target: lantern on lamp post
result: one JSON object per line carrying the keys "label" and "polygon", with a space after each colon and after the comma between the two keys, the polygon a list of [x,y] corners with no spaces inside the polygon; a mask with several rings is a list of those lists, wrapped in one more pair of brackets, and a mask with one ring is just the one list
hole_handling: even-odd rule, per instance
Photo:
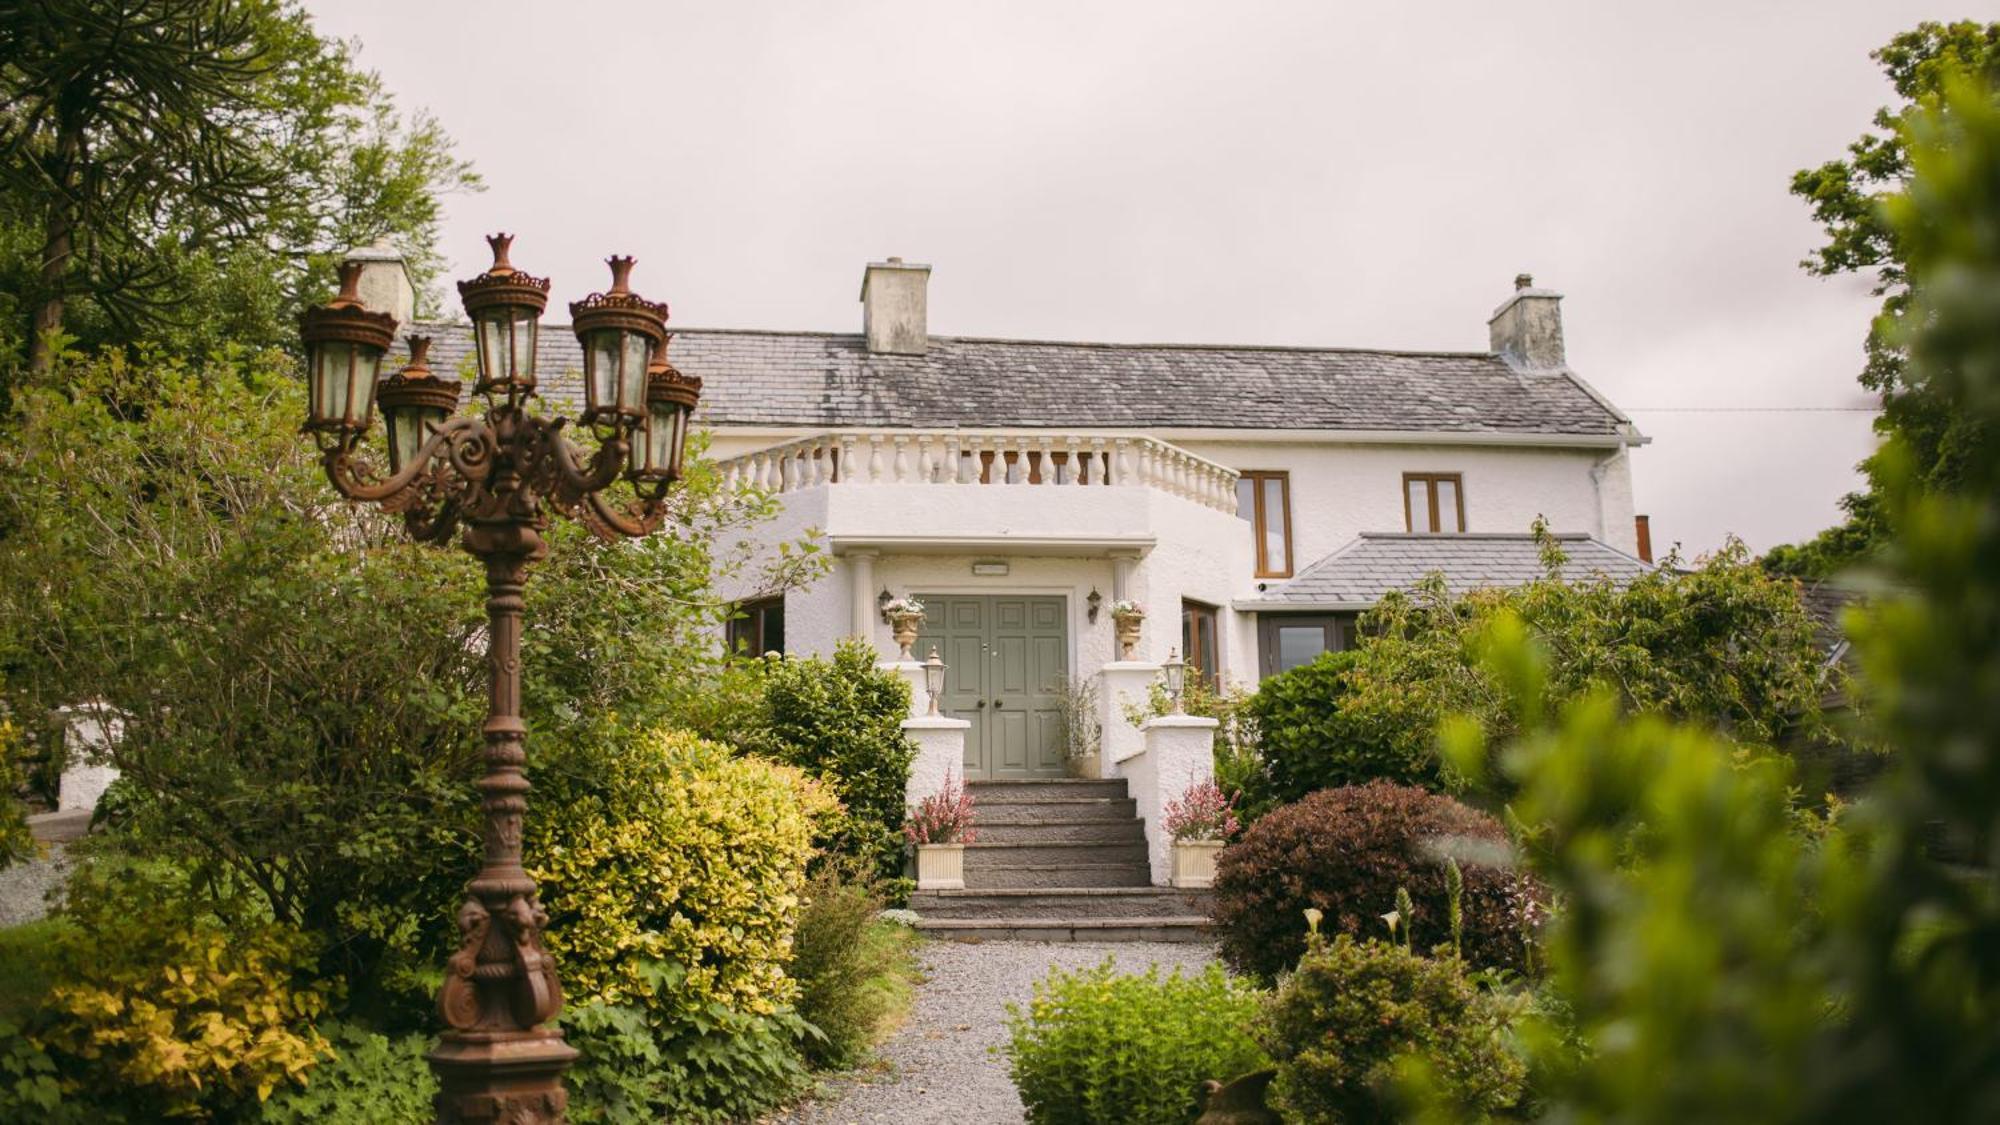
{"label": "lantern on lamp post", "polygon": [[[494,235],[492,267],[458,287],[473,329],[483,412],[457,416],[461,386],[429,372],[427,338],[411,337],[409,362],[377,390],[377,378],[396,326],[389,315],[364,309],[356,293],[360,263],[343,264],[339,297],[301,317],[310,400],[304,430],[318,443],[329,480],[344,496],[402,514],[413,538],[438,545],[454,539],[486,566],[490,695],[484,731],[484,860],[457,915],[462,944],[448,961],[437,1004],[447,1029],[428,1058],[440,1081],[435,1107],[439,1122],[559,1122],[567,1109],[562,1075],[577,1054],[548,1023],[562,1007],[562,989],[540,936],[547,919],[522,863],[521,841],[528,786],[520,698],[522,595],[529,565],[547,554],[543,533],[553,512],[577,519],[602,539],[645,536],[665,523],[667,490],[680,476],[688,425],[702,384],[665,364],[667,306],[645,301],[628,289],[632,258],[612,258],[613,286],[570,307],[586,357],[586,425],[597,442],[589,449],[569,440],[566,420],[527,412],[524,404],[536,394],[537,333],[550,282],[517,271],[507,259],[512,236]],[[379,396],[387,433],[387,475],[371,469],[361,449]],[[610,493],[622,480],[630,493],[622,499]]]}
{"label": "lantern on lamp post", "polygon": [[1177,715],[1184,714],[1184,697],[1186,665],[1179,655],[1177,649],[1170,649],[1169,657],[1162,667],[1164,676],[1166,691],[1169,697],[1173,714]]}
{"label": "lantern on lamp post", "polygon": [[941,660],[938,649],[933,645],[923,667],[928,705],[928,716],[937,717],[941,716],[940,706],[942,693],[944,689],[946,666]]}

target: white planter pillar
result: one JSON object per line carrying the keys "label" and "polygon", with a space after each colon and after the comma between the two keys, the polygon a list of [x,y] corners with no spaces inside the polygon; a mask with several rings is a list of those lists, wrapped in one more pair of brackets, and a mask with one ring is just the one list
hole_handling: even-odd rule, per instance
{"label": "white planter pillar", "polygon": [[1115,764],[1144,750],[1144,740],[1140,727],[1127,718],[1127,709],[1142,711],[1146,708],[1149,687],[1159,677],[1160,665],[1142,661],[1113,661],[1100,666],[1098,687],[1101,737],[1098,776],[1108,778],[1118,776]]}
{"label": "white planter pillar", "polygon": [[877,666],[909,682],[911,690],[910,718],[914,720],[928,716],[929,702],[923,663],[918,661],[885,661]]}
{"label": "white planter pillar", "polygon": [[1167,715],[1148,720],[1143,729],[1144,748],[1140,753],[1117,764],[1118,775],[1127,778],[1129,792],[1144,823],[1152,883],[1163,886],[1170,884],[1172,871],[1172,842],[1164,828],[1165,803],[1179,798],[1193,783],[1213,777],[1213,741],[1218,723],[1216,719],[1184,715]]}
{"label": "white planter pillar", "polygon": [[949,774],[962,785],[964,780],[964,751],[966,732],[971,725],[968,721],[938,716],[923,715],[906,720],[900,726],[919,748],[912,764],[906,788],[906,804],[914,806],[920,801],[941,791]]}

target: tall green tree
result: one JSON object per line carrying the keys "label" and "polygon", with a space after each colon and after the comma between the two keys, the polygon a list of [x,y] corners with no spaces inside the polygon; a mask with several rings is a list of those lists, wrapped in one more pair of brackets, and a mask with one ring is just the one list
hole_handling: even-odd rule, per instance
{"label": "tall green tree", "polygon": [[401,244],[421,285],[436,273],[440,195],[479,184],[433,118],[400,116],[375,75],[357,67],[347,44],[318,35],[306,13],[288,0],[0,0],[0,302],[8,324],[0,341],[45,374],[65,336],[90,344],[148,342],[196,354],[225,342],[254,347],[286,343],[294,314],[324,286],[326,257],[387,234]]}
{"label": "tall green tree", "polygon": [[[1964,74],[1992,89],[2000,85],[2000,23],[1924,22],[1873,53],[1900,101],[1875,111],[1874,128],[1849,145],[1846,156],[1795,173],[1790,190],[1807,202],[1828,239],[1801,263],[1807,271],[1820,276],[1870,274],[1882,305],[1867,334],[1861,384],[1881,397],[1884,411],[1876,426],[1884,435],[1898,435],[1922,482],[1933,487],[1953,485],[1963,477],[1967,456],[1989,437],[1985,423],[1952,411],[1936,396],[1909,382],[1904,323],[1913,302],[1906,238],[1885,217],[1883,202],[1907,189],[1913,168],[1905,125],[1928,107],[1935,106],[1950,75]],[[1815,580],[1875,555],[1888,536],[1881,492],[1884,463],[1873,457],[1862,464],[1870,482],[1869,489],[1843,498],[1847,520],[1804,543],[1776,548],[1766,556],[1767,569]]]}

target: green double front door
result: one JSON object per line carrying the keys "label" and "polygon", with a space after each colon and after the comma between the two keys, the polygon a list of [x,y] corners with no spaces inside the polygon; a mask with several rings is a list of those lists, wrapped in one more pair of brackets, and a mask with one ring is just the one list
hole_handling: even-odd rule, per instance
{"label": "green double front door", "polygon": [[970,722],[965,749],[964,774],[967,779],[1062,777],[1066,771],[1060,727],[1059,692],[1068,670],[1065,601],[1062,597],[918,595],[927,612],[915,653],[921,660],[935,647],[948,667],[941,712]]}

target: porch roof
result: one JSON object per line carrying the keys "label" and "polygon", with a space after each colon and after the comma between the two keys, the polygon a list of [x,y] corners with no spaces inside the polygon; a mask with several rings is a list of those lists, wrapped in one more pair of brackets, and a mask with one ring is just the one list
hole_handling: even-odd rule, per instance
{"label": "porch roof", "polygon": [[[871,354],[859,334],[687,329],[675,331],[670,353],[677,369],[705,379],[699,419],[712,426],[805,427],[978,427],[1173,428],[1523,435],[1618,443],[1643,441],[1623,414],[1566,369],[1520,372],[1494,354],[1281,347],[1075,343],[932,336],[925,356]],[[547,398],[568,407],[581,406],[581,350],[568,325],[544,324],[540,336],[541,390]],[[470,327],[433,321],[412,329],[433,336],[433,368],[455,373],[471,354]]]}
{"label": "porch roof", "polygon": [[[1366,609],[1392,590],[1409,590],[1430,573],[1441,573],[1452,594],[1523,585],[1545,575],[1540,546],[1531,534],[1465,533],[1362,533],[1357,539],[1282,582],[1270,583],[1257,597],[1237,600],[1234,607],[1247,610]],[[1582,533],[1553,535],[1568,558],[1561,573],[1570,578],[1607,578],[1620,582],[1631,581],[1653,567]]]}

